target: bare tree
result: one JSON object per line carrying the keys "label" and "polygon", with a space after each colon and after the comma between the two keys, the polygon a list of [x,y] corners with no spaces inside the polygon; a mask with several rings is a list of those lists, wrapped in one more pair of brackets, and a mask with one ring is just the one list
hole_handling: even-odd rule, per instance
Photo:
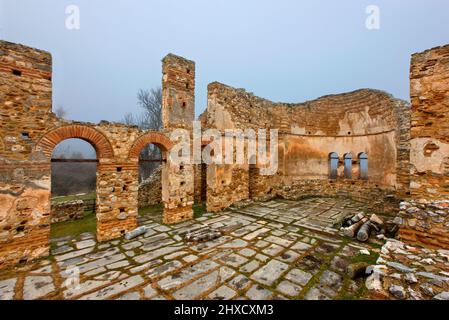
{"label": "bare tree", "polygon": [[140,89],[137,96],[138,100],[138,105],[144,109],[143,114],[142,113],[143,118],[142,129],[151,129],[158,130],[162,129],[162,89],[159,87],[150,90],[146,90]]}
{"label": "bare tree", "polygon": [[121,122],[126,125],[137,125],[136,120],[134,116],[131,112],[129,112],[125,114],[122,119]]}
{"label": "bare tree", "polygon": [[[162,89],[159,87],[148,90],[144,89],[139,89],[137,96],[137,104],[143,109],[141,113],[137,115],[130,113],[125,114],[121,122],[128,125],[136,125],[143,130],[161,130],[163,126],[162,123]],[[153,160],[161,159],[162,157],[161,151],[154,145],[147,145],[142,151],[140,155],[140,159]],[[149,177],[153,170],[160,165],[156,162],[142,162],[139,167],[140,175],[140,180],[143,180]]]}
{"label": "bare tree", "polygon": [[60,105],[56,108],[55,113],[58,118],[64,119],[67,114],[67,110],[62,106]]}

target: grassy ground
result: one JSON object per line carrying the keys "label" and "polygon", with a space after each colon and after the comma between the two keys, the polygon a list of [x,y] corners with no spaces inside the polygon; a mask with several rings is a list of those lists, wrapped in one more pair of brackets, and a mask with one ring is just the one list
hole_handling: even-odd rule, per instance
{"label": "grassy ground", "polygon": [[57,203],[75,200],[91,200],[96,198],[96,193],[94,192],[90,192],[92,193],[88,193],[81,195],[71,195],[54,197],[50,200],[54,203]]}
{"label": "grassy ground", "polygon": [[158,204],[150,206],[147,207],[139,208],[138,211],[139,216],[149,216],[162,215],[163,209],[163,204]]}
{"label": "grassy ground", "polygon": [[70,221],[55,223],[51,225],[51,238],[56,238],[68,236],[77,236],[82,233],[87,232],[91,232],[95,234],[96,230],[96,215],[91,210],[85,213],[84,218],[78,220]]}
{"label": "grassy ground", "polygon": [[[163,204],[158,204],[156,205],[150,206],[142,208],[139,208],[139,216],[148,216],[146,215],[153,216],[162,215],[163,211]],[[202,216],[203,214],[207,212],[205,203],[194,203],[193,208],[194,218],[198,218]]]}

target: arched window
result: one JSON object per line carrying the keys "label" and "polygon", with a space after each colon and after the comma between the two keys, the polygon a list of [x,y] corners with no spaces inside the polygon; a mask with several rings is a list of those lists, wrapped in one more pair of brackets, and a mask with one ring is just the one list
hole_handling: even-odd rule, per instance
{"label": "arched window", "polygon": [[346,153],[344,156],[344,175],[346,179],[351,179],[352,177],[352,157],[351,153]]}
{"label": "arched window", "polygon": [[363,180],[367,180],[368,178],[368,157],[366,153],[362,152],[363,153],[360,153],[358,157],[359,161],[359,178]]}
{"label": "arched window", "polygon": [[329,154],[329,179],[337,179],[338,175],[338,169],[337,171],[338,166],[339,158],[337,153],[333,152]]}

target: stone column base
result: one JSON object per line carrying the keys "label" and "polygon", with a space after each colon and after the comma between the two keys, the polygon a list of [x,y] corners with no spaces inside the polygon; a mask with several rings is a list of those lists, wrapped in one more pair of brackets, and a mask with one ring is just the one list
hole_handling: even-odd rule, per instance
{"label": "stone column base", "polygon": [[101,242],[110,240],[122,237],[125,233],[134,229],[138,226],[136,217],[131,217],[124,220],[119,220],[119,219],[107,221],[97,221],[97,240]]}
{"label": "stone column base", "polygon": [[178,223],[184,221],[193,219],[193,210],[191,205],[188,206],[175,208],[174,209],[170,209],[164,208],[163,217],[163,223],[166,224],[173,224]]}

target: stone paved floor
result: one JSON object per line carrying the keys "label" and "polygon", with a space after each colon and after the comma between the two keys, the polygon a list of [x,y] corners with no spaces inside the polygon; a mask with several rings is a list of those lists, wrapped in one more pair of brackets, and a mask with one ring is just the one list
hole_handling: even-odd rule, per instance
{"label": "stone paved floor", "polygon": [[[376,261],[380,246],[363,245],[343,239],[332,226],[341,218],[364,209],[363,205],[347,200],[315,198],[298,201],[278,200],[254,204],[246,208],[230,210],[217,214],[206,214],[197,219],[172,226],[161,225],[153,217],[142,217],[140,223],[151,228],[146,234],[128,241],[123,239],[97,244],[93,234],[85,233],[76,238],[55,239],[52,244],[52,257],[18,268],[0,273],[0,299],[316,299],[363,298],[366,293],[363,279],[354,282],[345,275],[345,266],[358,259],[368,259],[358,251],[367,247],[371,252],[370,257]],[[194,244],[185,242],[182,237],[189,231],[206,227],[222,230],[223,236],[211,241]]]}

